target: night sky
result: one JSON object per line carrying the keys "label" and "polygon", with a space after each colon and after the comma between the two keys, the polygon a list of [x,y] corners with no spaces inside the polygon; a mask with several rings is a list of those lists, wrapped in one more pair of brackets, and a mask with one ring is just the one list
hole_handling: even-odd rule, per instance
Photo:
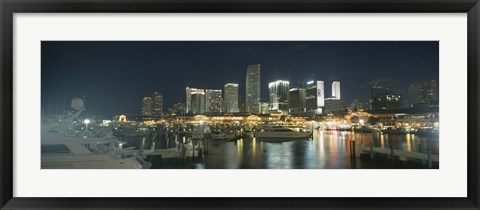
{"label": "night sky", "polygon": [[268,82],[273,81],[277,78],[290,81],[290,87],[302,87],[301,82],[312,80],[325,80],[325,97],[331,97],[331,82],[338,79],[341,83],[341,97],[349,105],[354,98],[368,99],[370,95],[369,82],[375,80],[388,81],[389,91],[402,94],[407,98],[407,88],[410,83],[439,79],[439,42],[415,41],[379,42],[361,41],[261,41],[255,42],[245,41],[106,41],[42,41],[41,64],[42,114],[54,114],[55,110],[61,110],[64,103],[68,110],[72,98],[85,96],[86,115],[100,115],[108,118],[120,114],[140,114],[141,100],[144,96],[151,96],[154,91],[160,91],[164,96],[164,112],[176,102],[185,103],[185,87],[212,89],[222,89],[227,82],[239,83],[240,95],[244,97],[247,65],[261,63],[261,87],[262,101],[268,101]]}

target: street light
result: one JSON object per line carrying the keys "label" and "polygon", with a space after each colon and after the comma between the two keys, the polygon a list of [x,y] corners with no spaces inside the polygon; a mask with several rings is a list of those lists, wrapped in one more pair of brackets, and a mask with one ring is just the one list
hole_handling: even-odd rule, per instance
{"label": "street light", "polygon": [[85,119],[84,122],[86,125],[86,130],[88,133],[88,125],[90,122],[90,120],[89,119]]}

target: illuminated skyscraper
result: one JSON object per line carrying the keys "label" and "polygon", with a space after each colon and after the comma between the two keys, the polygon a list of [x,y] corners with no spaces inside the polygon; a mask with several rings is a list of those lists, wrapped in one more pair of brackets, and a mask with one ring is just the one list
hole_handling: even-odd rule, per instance
{"label": "illuminated skyscraper", "polygon": [[289,89],[289,81],[279,80],[277,80],[277,81],[269,83],[269,111],[288,111]]}
{"label": "illuminated skyscraper", "polygon": [[307,112],[314,114],[322,114],[322,111],[325,104],[324,89],[324,82],[322,81],[309,81],[308,83],[307,81],[306,94],[306,106]]}
{"label": "illuminated skyscraper", "polygon": [[332,97],[336,99],[341,99],[340,94],[340,82],[338,81],[334,81],[332,84]]}
{"label": "illuminated skyscraper", "polygon": [[216,90],[209,89],[205,90],[205,112],[208,113],[221,113],[222,111],[223,103],[222,94],[222,90]]}
{"label": "illuminated skyscraper", "polygon": [[144,116],[152,116],[152,98],[150,97],[144,97],[142,100],[142,105],[141,114]]}
{"label": "illuminated skyscraper", "polygon": [[224,112],[229,113],[234,113],[239,112],[239,105],[238,101],[239,97],[238,92],[238,84],[230,83],[229,83],[224,86],[224,99],[225,107]]}
{"label": "illuminated skyscraper", "polygon": [[199,89],[186,87],[186,113],[201,114],[203,114],[205,110],[205,93],[204,89]]}
{"label": "illuminated skyscraper", "polygon": [[246,81],[246,98],[245,96],[246,104],[246,111],[248,112],[255,113],[259,113],[260,111],[260,79],[261,65],[259,64],[253,64],[248,66],[247,70]]}
{"label": "illuminated skyscraper", "polygon": [[163,96],[160,92],[156,91],[152,96],[152,116],[157,117],[161,117],[163,112]]}

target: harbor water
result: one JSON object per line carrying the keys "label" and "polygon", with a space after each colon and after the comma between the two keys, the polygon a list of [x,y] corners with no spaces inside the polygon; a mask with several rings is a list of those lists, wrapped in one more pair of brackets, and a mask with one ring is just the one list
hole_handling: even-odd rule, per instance
{"label": "harbor water", "polygon": [[[346,131],[335,131],[317,130],[313,132],[312,138],[304,139],[286,140],[274,139],[266,141],[251,136],[232,141],[218,140],[209,140],[207,154],[200,157],[185,160],[171,159],[154,159],[152,169],[177,169],[181,168],[188,169],[407,169],[428,168],[425,162],[412,160],[406,161],[393,160],[386,156],[377,156],[373,158],[366,157],[361,152],[362,147],[378,147],[411,152],[429,153],[439,155],[439,143],[438,136],[420,136],[413,134],[392,134],[366,133]],[[431,168],[439,168],[439,164],[435,163]]]}

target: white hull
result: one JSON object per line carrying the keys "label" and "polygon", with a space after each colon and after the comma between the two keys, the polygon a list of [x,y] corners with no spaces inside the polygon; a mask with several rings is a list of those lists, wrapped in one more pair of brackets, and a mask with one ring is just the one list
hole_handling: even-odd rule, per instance
{"label": "white hull", "polygon": [[280,132],[270,131],[266,131],[264,132],[260,132],[256,133],[255,137],[257,138],[280,139],[296,139],[309,138],[311,135],[311,133],[303,132]]}

